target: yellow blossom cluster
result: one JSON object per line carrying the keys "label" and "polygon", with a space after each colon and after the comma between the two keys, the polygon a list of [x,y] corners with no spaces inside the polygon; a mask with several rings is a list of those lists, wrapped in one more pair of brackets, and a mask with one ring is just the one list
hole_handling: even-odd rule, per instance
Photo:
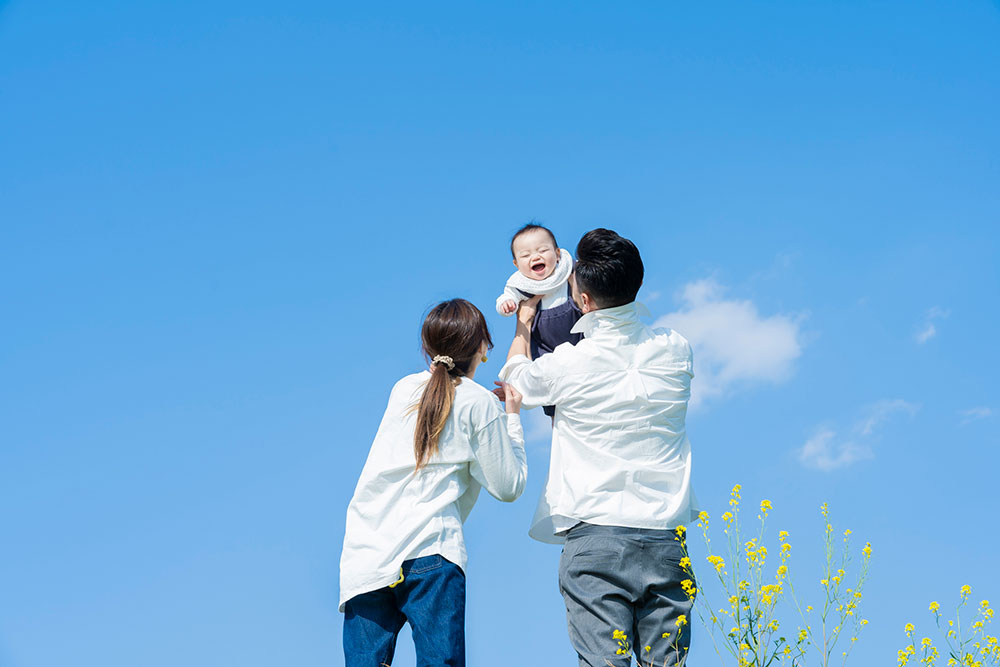
{"label": "yellow blossom cluster", "polygon": [[623,631],[619,629],[613,630],[613,639],[617,640],[619,647],[616,652],[617,655],[630,655],[631,651],[631,647],[628,639],[628,635]]}
{"label": "yellow blossom cluster", "polygon": [[[782,624],[778,617],[781,600],[791,594],[794,607],[803,614],[813,611],[813,606],[800,606],[794,595],[790,577],[791,544],[787,530],[777,532],[779,562],[772,570],[768,565],[769,548],[766,543],[766,522],[774,510],[774,504],[768,499],[760,500],[759,527],[750,534],[746,534],[740,520],[742,486],[737,484],[732,488],[727,511],[721,514],[723,541],[729,553],[715,553],[709,532],[710,518],[707,512],[699,512],[698,520],[708,552],[706,558],[726,594],[728,605],[715,606],[699,591],[694,607],[713,634],[718,630],[737,664],[758,667],[767,664],[805,664],[806,651],[815,650],[828,657],[840,634],[848,628],[854,628],[849,645],[857,641],[858,631],[869,623],[857,616],[872,547],[865,545],[862,570],[857,583],[845,584],[848,560],[846,553],[852,530],[843,530],[844,555],[841,563],[834,563],[833,546],[833,526],[827,504],[821,507],[827,545],[827,572],[823,579],[825,598],[818,620],[824,628],[814,635],[808,622],[799,631],[797,639],[786,639],[780,631]],[[691,599],[694,590],[693,574],[683,586]],[[690,573],[690,560],[683,560],[683,568]]]}
{"label": "yellow blossom cluster", "polygon": [[[959,591],[959,601],[956,618],[947,620],[946,626],[941,625],[941,605],[936,601],[931,602],[928,609],[934,616],[935,624],[941,629],[949,658],[946,663],[951,667],[960,665],[964,667],[983,667],[990,665],[997,667],[1000,663],[1000,649],[997,638],[987,633],[987,629],[992,621],[994,614],[988,600],[982,600],[976,609],[975,620],[970,623],[963,616],[972,593],[970,585],[963,585]],[[920,642],[920,663],[928,667],[935,666],[941,655],[930,637],[923,637]],[[898,665],[906,665],[909,660],[917,655],[917,648],[913,642],[898,652]],[[912,638],[915,631],[914,625],[908,622],[904,627],[904,632],[908,638]]]}

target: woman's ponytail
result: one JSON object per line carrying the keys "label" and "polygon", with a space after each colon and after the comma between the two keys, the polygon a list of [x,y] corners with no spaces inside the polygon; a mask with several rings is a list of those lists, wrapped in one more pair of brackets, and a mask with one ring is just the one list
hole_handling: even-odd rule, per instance
{"label": "woman's ponytail", "polygon": [[414,450],[417,470],[423,467],[431,456],[436,452],[437,444],[451,410],[455,391],[455,380],[450,374],[446,365],[440,361],[431,364],[431,377],[426,386],[419,405],[415,429]]}
{"label": "woman's ponytail", "polygon": [[431,375],[417,407],[417,416],[414,434],[414,453],[418,472],[436,452],[439,439],[445,427],[452,408],[456,386],[468,373],[474,358],[479,355],[483,343],[492,349],[492,342],[485,319],[480,311],[468,301],[461,299],[453,299],[439,304],[430,311],[425,319],[421,332],[423,350],[431,364]]}

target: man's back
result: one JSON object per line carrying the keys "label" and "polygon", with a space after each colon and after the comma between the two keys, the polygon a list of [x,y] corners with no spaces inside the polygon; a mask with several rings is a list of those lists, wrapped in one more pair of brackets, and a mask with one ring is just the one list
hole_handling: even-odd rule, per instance
{"label": "man's back", "polygon": [[564,345],[533,363],[523,357],[511,359],[500,374],[523,392],[525,406],[556,404],[549,475],[530,534],[541,541],[560,541],[559,534],[581,521],[602,525],[664,529],[687,523],[695,512],[690,491],[690,449],[684,424],[692,374],[691,347],[681,335],[671,330],[654,330],[639,321],[641,307],[633,302],[619,307],[594,311],[584,316],[577,325],[586,335],[576,346]]}

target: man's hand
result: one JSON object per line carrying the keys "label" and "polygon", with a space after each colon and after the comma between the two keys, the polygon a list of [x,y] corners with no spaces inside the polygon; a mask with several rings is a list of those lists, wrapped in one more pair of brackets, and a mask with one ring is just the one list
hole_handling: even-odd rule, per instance
{"label": "man's hand", "polygon": [[505,409],[508,414],[519,414],[522,400],[522,396],[513,386],[508,383],[499,381],[493,381],[498,387],[492,391],[499,399],[505,403]]}
{"label": "man's hand", "polygon": [[501,305],[501,310],[503,314],[508,315],[514,313],[517,309],[517,303],[513,300],[506,300]]}
{"label": "man's hand", "polygon": [[533,321],[538,308],[538,305],[541,299],[541,295],[536,295],[520,303],[518,309],[518,318],[519,322],[523,323],[530,327],[530,326]]}

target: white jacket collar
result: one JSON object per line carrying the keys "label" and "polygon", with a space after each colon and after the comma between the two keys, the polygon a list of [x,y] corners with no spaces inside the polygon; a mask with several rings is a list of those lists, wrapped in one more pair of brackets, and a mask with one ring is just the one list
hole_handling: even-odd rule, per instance
{"label": "white jacket collar", "polygon": [[617,328],[623,325],[638,323],[640,317],[645,318],[651,317],[650,311],[641,303],[636,300],[625,305],[591,311],[583,315],[571,329],[571,333],[581,333],[588,339],[597,328],[605,329]]}

